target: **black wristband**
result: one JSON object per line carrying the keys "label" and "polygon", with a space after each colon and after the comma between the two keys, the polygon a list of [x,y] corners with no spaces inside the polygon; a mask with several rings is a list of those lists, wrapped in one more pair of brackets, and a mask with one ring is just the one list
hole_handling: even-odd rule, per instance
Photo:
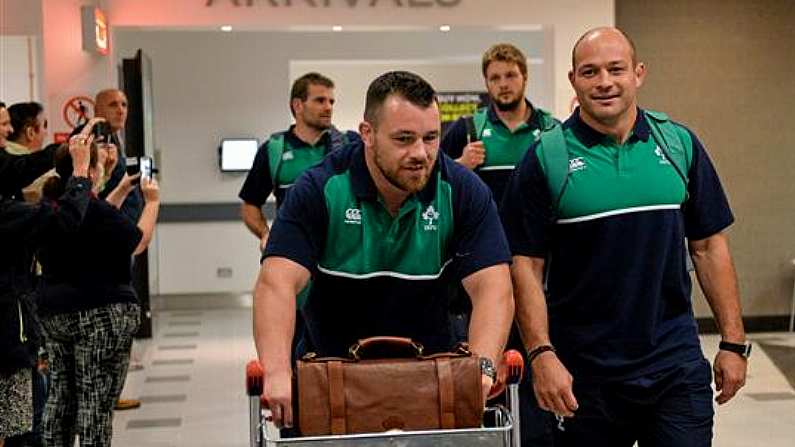
{"label": "black wristband", "polygon": [[551,345],[542,345],[535,348],[527,353],[528,361],[528,365],[532,364],[533,360],[543,353],[546,352],[555,352],[555,348]]}

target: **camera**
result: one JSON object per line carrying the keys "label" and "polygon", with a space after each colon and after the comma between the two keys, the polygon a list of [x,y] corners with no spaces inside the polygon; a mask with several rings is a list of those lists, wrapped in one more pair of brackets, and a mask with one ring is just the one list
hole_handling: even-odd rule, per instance
{"label": "camera", "polygon": [[110,143],[111,141],[112,130],[111,129],[110,124],[104,121],[101,121],[94,124],[92,131],[94,137],[94,141],[99,144],[100,143]]}

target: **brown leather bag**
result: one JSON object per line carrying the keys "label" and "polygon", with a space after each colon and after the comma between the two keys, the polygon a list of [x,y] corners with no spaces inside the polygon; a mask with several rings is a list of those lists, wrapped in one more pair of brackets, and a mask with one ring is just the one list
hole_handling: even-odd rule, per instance
{"label": "brown leather bag", "polygon": [[[395,429],[406,430],[469,428],[480,427],[484,410],[479,359],[470,352],[465,344],[459,345],[454,352],[422,356],[422,346],[408,338],[392,337],[375,337],[361,340],[350,348],[350,358],[317,358],[312,352],[297,362],[297,383],[299,427],[302,436],[336,435],[379,432]],[[385,347],[408,350],[412,353],[407,358],[363,359],[371,352]]]}

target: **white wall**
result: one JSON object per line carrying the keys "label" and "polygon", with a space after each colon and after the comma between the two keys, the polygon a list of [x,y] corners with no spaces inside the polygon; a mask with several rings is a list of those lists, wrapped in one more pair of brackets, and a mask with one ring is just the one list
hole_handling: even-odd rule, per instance
{"label": "white wall", "polygon": [[39,42],[38,37],[29,35],[27,36],[0,36],[0,71],[2,75],[0,79],[0,99],[8,105],[20,102],[27,102],[32,101],[41,102],[39,87],[40,83]]}

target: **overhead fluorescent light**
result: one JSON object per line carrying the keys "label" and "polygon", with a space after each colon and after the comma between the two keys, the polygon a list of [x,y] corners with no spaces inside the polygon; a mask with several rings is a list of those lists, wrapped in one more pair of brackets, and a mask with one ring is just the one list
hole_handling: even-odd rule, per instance
{"label": "overhead fluorescent light", "polygon": [[449,25],[441,25],[439,28],[440,31],[443,32],[448,32],[451,30],[451,26]]}
{"label": "overhead fluorescent light", "polygon": [[231,32],[233,29],[231,25],[224,25],[220,27],[220,30],[224,32]]}
{"label": "overhead fluorescent light", "polygon": [[335,25],[332,27],[332,31],[336,32],[340,32],[343,31],[343,27],[340,25]]}

